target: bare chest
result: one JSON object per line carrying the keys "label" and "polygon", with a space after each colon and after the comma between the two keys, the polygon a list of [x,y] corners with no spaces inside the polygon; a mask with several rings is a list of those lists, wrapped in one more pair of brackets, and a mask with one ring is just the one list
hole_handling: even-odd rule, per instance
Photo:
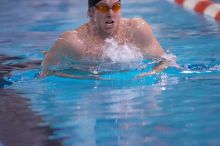
{"label": "bare chest", "polygon": [[100,58],[103,54],[103,52],[106,46],[106,40],[109,39],[113,39],[117,44],[118,45],[132,44],[133,42],[133,35],[132,30],[130,26],[131,25],[121,25],[121,27],[119,27],[117,34],[112,37],[105,39],[100,38],[93,34],[88,32],[89,33],[83,33],[85,34],[82,39],[83,39],[83,43],[85,48],[84,47],[83,57],[92,58]]}

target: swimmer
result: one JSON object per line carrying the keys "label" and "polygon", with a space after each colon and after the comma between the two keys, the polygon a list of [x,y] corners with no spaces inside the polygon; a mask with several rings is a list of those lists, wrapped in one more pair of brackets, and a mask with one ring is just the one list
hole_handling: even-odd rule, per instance
{"label": "swimmer", "polygon": [[[140,49],[143,55],[151,58],[163,58],[164,51],[159,43],[152,33],[151,27],[147,22],[140,18],[135,18],[129,19],[121,17],[121,0],[88,0],[88,10],[89,22],[81,26],[75,30],[71,31],[64,32],[57,40],[53,46],[45,55],[45,57],[42,63],[42,71],[41,76],[43,77],[49,75],[50,69],[49,71],[50,66],[58,65],[62,65],[62,60],[67,57],[77,60],[84,59],[82,58],[99,59],[102,55],[103,51],[103,47],[105,44],[105,40],[109,38],[114,39],[117,43],[121,45],[125,44],[129,44],[134,46]],[[141,74],[136,77],[138,78],[155,74],[160,72],[168,67],[167,60],[161,59],[162,61],[155,66],[152,71]]]}

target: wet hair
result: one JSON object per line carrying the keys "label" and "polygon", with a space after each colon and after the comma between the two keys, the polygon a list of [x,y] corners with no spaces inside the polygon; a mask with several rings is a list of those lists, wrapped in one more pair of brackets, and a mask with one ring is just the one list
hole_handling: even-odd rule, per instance
{"label": "wet hair", "polygon": [[[89,8],[96,5],[99,1],[102,1],[100,0],[88,0],[88,4]],[[120,1],[122,0],[118,0]]]}
{"label": "wet hair", "polygon": [[102,0],[88,0],[88,4],[89,8],[95,5],[100,1]]}

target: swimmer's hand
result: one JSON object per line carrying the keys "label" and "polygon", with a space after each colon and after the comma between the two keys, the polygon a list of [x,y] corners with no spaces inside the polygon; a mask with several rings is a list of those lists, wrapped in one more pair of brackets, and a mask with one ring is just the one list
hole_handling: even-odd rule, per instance
{"label": "swimmer's hand", "polygon": [[160,63],[153,68],[153,70],[148,72],[142,73],[136,76],[135,79],[139,79],[145,77],[145,76],[149,76],[159,73],[169,67],[169,65],[167,61],[161,61]]}
{"label": "swimmer's hand", "polygon": [[164,59],[165,60],[160,61],[153,69],[153,70],[148,72],[142,73],[136,76],[135,79],[139,79],[144,77],[154,75],[161,72],[169,67],[174,67],[178,69],[182,69],[181,68],[176,62],[177,61],[172,61]]}
{"label": "swimmer's hand", "polygon": [[51,73],[49,71],[45,72],[47,71],[42,71],[40,74],[40,78],[44,78],[50,75]]}

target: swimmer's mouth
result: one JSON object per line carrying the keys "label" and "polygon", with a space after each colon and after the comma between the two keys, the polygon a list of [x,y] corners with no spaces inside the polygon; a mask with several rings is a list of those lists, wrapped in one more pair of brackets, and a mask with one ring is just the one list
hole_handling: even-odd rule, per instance
{"label": "swimmer's mouth", "polygon": [[104,23],[108,24],[114,24],[114,21],[113,20],[109,20]]}

